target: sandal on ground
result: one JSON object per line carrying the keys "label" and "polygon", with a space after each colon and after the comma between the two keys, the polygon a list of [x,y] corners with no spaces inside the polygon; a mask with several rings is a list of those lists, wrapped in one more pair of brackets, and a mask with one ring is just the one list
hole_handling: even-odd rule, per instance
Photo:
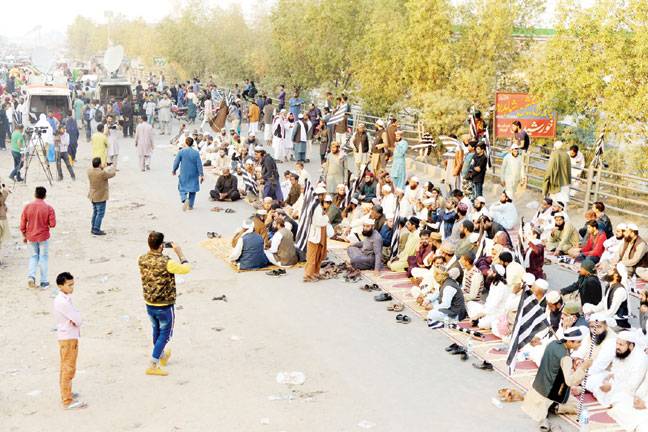
{"label": "sandal on ground", "polygon": [[[364,291],[371,291],[371,289],[370,285],[366,284],[360,287],[360,289]],[[348,277],[344,277],[346,278],[344,279],[348,281]]]}
{"label": "sandal on ground", "polygon": [[382,289],[375,283],[370,286],[370,289],[374,291],[378,291]]}
{"label": "sandal on ground", "polygon": [[411,318],[407,315],[400,314],[396,316],[396,321],[399,323],[404,324],[408,324],[411,322]]}
{"label": "sandal on ground", "polygon": [[495,370],[494,369],[492,363],[489,362],[484,360],[482,363],[475,363],[471,364],[477,369],[491,371]]}
{"label": "sandal on ground", "polygon": [[209,211],[216,212],[221,212],[223,209],[219,207],[216,206],[214,207]]}
{"label": "sandal on ground", "polygon": [[380,302],[393,300],[391,294],[384,292],[375,296],[374,295],[374,300]]}
{"label": "sandal on ground", "polygon": [[215,232],[207,232],[207,238],[212,239],[218,239],[222,237],[219,233]]}
{"label": "sandal on ground", "polygon": [[390,311],[396,312],[400,312],[404,310],[404,305],[400,303],[394,303],[387,306],[387,310]]}
{"label": "sandal on ground", "polygon": [[452,343],[452,344],[445,348],[446,353],[447,352],[450,352],[460,347],[459,346],[457,343]]}
{"label": "sandal on ground", "polygon": [[235,210],[230,208],[226,208],[224,212],[227,213],[235,213]]}

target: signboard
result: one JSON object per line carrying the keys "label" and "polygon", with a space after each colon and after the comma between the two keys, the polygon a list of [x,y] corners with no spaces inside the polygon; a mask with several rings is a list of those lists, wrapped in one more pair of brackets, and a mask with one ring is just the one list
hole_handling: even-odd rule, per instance
{"label": "signboard", "polygon": [[538,104],[527,94],[519,93],[496,93],[495,110],[495,138],[512,138],[511,125],[515,120],[519,120],[530,137],[535,138],[554,138],[556,135],[556,129],[557,117],[555,113],[548,113],[540,111]]}

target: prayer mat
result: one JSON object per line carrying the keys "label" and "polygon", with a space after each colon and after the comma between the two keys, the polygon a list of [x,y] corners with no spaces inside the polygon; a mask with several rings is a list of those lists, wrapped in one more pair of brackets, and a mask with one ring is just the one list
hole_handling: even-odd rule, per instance
{"label": "prayer mat", "polygon": [[298,263],[293,266],[287,267],[283,267],[272,265],[263,268],[247,270],[240,270],[237,265],[228,259],[232,249],[231,245],[232,237],[223,237],[221,238],[209,239],[199,242],[200,246],[212,252],[215,256],[223,261],[234,271],[238,273],[261,271],[265,271],[265,272],[278,269],[282,269],[287,270],[293,268],[305,267],[305,263]]}

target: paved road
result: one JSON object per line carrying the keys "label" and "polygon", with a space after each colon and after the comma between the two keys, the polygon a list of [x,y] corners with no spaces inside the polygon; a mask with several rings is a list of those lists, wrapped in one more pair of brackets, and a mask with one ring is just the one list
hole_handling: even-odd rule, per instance
{"label": "paved road", "polygon": [[[170,175],[172,156],[169,149],[156,149],[151,173],[139,173],[131,140],[122,141],[121,171],[113,181],[105,224],[107,238],[93,238],[88,234],[89,206],[85,197],[87,181],[81,171],[77,183],[56,184],[48,199],[56,206],[60,221],[52,240],[50,274],[69,269],[77,278],[75,301],[85,316],[75,388],[91,406],[82,413],[62,413],[57,400],[57,348],[52,330],[51,301],[46,292],[29,292],[25,286],[27,251],[12,249],[1,272],[0,290],[6,298],[0,305],[3,324],[0,341],[3,364],[0,368],[0,417],[5,431],[63,430],[109,431],[118,430],[159,431],[357,431],[364,420],[374,431],[427,430],[533,431],[535,424],[522,413],[518,404],[496,408],[490,401],[507,381],[497,374],[479,371],[442,351],[449,340],[417,321],[407,326],[396,325],[393,314],[356,287],[337,280],[305,285],[301,282],[302,270],[292,270],[279,280],[257,273],[234,274],[225,264],[197,245],[209,230],[229,234],[252,212],[247,203],[234,203],[235,214],[211,213],[207,190],[215,180],[208,178],[194,212],[182,213],[177,194],[176,179]],[[149,326],[142,301],[136,257],[146,251],[146,230],[158,229],[183,246],[195,269],[178,284],[179,297],[170,376],[163,378],[144,376],[150,345]],[[272,400],[288,394],[289,388],[274,381],[279,371],[300,371],[306,374],[305,385],[295,387],[295,400]],[[18,186],[10,202],[10,221],[15,225],[21,204],[29,199],[38,175],[34,175],[28,187]],[[10,155],[0,152],[0,172],[8,172]],[[77,171],[88,164],[88,145],[83,146]],[[228,303],[210,300],[219,294],[227,294]],[[318,169],[310,163],[311,175]]]}

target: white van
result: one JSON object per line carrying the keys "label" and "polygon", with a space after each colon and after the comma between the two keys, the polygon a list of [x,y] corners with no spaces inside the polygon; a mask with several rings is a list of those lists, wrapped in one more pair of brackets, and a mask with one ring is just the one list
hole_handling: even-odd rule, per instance
{"label": "white van", "polygon": [[38,121],[40,114],[47,114],[50,110],[56,114],[60,113],[61,117],[65,117],[72,109],[72,104],[70,91],[66,86],[54,85],[35,85],[26,87],[26,112],[29,113],[28,118],[23,118],[23,122],[26,127],[33,125]]}

